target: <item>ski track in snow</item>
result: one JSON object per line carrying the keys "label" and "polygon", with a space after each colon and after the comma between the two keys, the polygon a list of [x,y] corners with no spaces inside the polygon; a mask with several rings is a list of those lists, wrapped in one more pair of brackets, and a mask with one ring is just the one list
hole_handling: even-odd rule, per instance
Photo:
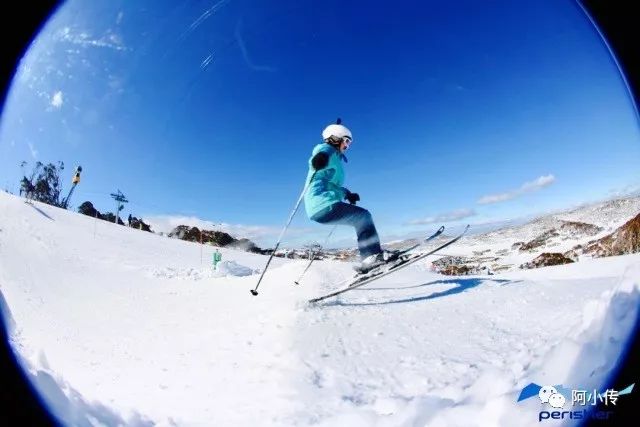
{"label": "ski track in snow", "polygon": [[[352,274],[349,264],[331,261],[316,261],[299,286],[293,285],[307,262],[275,258],[255,298],[249,294],[267,257],[222,248],[224,267],[213,273],[209,266],[213,248],[141,232],[37,203],[30,207],[15,196],[0,194],[0,290],[13,344],[23,364],[47,398],[57,416],[68,423],[87,426],[90,419],[109,425],[199,426],[203,425],[452,426],[538,424],[539,400],[515,403],[520,390],[530,382],[595,387],[603,383],[620,353],[636,315],[640,274],[639,255],[590,260],[570,265],[484,276],[447,277],[430,272],[426,264],[416,265],[368,285],[312,306],[305,301],[337,287],[336,283]],[[464,250],[464,240],[455,245]]]}

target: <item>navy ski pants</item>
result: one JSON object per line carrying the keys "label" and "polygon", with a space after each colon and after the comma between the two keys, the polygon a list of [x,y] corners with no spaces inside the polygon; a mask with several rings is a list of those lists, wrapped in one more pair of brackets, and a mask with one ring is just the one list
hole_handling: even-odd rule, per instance
{"label": "navy ski pants", "polygon": [[337,202],[314,215],[310,219],[322,224],[330,224],[349,225],[355,228],[357,237],[359,250],[361,258],[376,254],[381,252],[380,240],[371,215],[369,211],[360,207],[342,202]]}

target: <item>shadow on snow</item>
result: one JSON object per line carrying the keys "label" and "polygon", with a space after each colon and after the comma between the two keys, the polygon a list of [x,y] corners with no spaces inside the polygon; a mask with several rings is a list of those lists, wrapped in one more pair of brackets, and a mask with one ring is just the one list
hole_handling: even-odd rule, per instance
{"label": "shadow on snow", "polygon": [[384,288],[368,288],[356,289],[360,291],[383,290],[393,290],[408,289],[440,284],[456,284],[457,286],[447,290],[422,296],[415,296],[401,299],[379,302],[373,302],[351,303],[343,302],[338,300],[325,303],[326,306],[369,306],[417,302],[454,295],[476,287],[487,281],[497,283],[504,285],[515,282],[511,280],[503,279],[473,278],[465,279],[452,279],[431,281],[420,285],[406,287]]}
{"label": "shadow on snow", "polygon": [[54,219],[52,218],[45,212],[31,203],[27,203],[32,207],[38,212],[42,215],[49,219],[49,220],[54,221]]}

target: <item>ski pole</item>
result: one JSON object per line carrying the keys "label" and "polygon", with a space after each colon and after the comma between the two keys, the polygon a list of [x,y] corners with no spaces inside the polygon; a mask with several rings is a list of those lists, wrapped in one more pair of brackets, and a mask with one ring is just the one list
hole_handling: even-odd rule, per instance
{"label": "ski pole", "polygon": [[317,171],[312,174],[312,175],[308,183],[306,183],[303,190],[300,195],[294,208],[291,213],[285,226],[282,230],[279,237],[274,249],[269,258],[254,289],[250,290],[252,295],[257,296],[258,294],[257,290],[265,274],[267,269],[279,246],[284,235],[297,211],[302,200],[307,190],[309,185],[313,180]]}
{"label": "ski pole", "polygon": [[[298,286],[303,277],[312,264],[315,259],[315,253],[313,253],[310,261],[298,279],[294,283]],[[338,225],[335,225],[331,230],[325,240],[323,246],[326,246],[328,242],[330,237],[336,229]]]}

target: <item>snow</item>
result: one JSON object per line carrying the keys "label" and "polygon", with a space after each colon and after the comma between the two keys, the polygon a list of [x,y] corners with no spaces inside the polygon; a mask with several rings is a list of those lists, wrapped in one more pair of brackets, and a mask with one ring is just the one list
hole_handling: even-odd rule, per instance
{"label": "snow", "polygon": [[[464,263],[478,271],[485,268],[492,272],[518,270],[520,265],[528,263],[545,252],[565,253],[580,245],[584,247],[597,240],[609,235],[640,212],[640,197],[631,197],[586,205],[572,210],[550,214],[525,223],[481,234],[470,234],[463,243],[444,250],[430,259],[427,263],[444,256],[452,256],[464,258]],[[521,251],[518,246],[513,246],[515,242],[525,243],[538,238],[546,233],[547,237],[542,245],[530,250]],[[599,227],[600,231],[589,232],[565,227],[568,221],[580,222]],[[591,258],[590,254],[583,254],[579,251],[570,257],[583,261]],[[556,236],[547,236],[551,230],[556,232]]]}
{"label": "snow", "polygon": [[259,273],[261,269],[255,269],[239,264],[234,261],[221,261],[218,265],[217,269],[213,270],[207,267],[203,268],[197,268],[193,267],[187,268],[165,267],[149,269],[149,275],[153,277],[166,278],[175,278],[191,280],[200,280],[208,278],[234,276],[238,277],[247,276]]}
{"label": "snow", "polygon": [[[294,285],[307,261],[274,258],[255,298],[249,294],[266,262],[265,256],[221,248],[223,260],[214,273],[210,264],[214,248],[155,235],[40,204],[26,205],[21,198],[2,193],[0,197],[0,300],[15,351],[57,417],[72,425],[197,426],[213,425],[434,426],[527,425],[537,425],[541,403],[534,398],[516,404],[521,389],[531,382],[587,389],[603,385],[623,351],[637,313],[640,287],[640,254],[585,260],[573,264],[485,276],[444,277],[433,272],[425,262],[312,307],[305,300],[335,289],[336,283],[352,275],[350,264],[336,261],[316,261],[299,286]],[[461,254],[480,249],[464,239],[454,246]]]}
{"label": "snow", "polygon": [[[632,197],[630,198],[620,199],[596,203],[571,210],[540,217],[521,225],[506,227],[499,230],[472,236],[468,240],[469,246],[478,245],[482,246],[491,245],[499,245],[503,248],[508,248],[517,241],[527,242],[537,237],[547,230],[560,227],[564,221],[582,222],[602,227],[603,231],[597,235],[588,237],[584,241],[598,239],[612,232],[640,212],[640,197]],[[567,250],[569,245],[563,245],[558,251]],[[571,244],[585,243],[575,241]]]}
{"label": "snow", "polygon": [[215,277],[236,276],[240,277],[247,276],[260,273],[262,271],[259,269],[254,269],[241,265],[234,261],[221,261],[216,270],[214,274]]}

